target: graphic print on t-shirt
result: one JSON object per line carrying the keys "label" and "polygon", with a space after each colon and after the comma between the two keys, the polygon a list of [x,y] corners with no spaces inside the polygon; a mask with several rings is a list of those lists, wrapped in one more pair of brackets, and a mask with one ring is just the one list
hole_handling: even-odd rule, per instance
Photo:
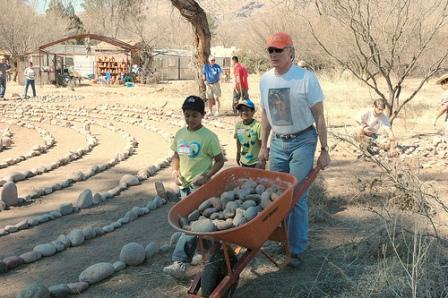
{"label": "graphic print on t-shirt", "polygon": [[293,125],[291,109],[290,100],[290,88],[278,88],[274,89],[269,89],[268,94],[268,104],[272,122],[273,125],[282,126],[288,126]]}
{"label": "graphic print on t-shirt", "polygon": [[196,157],[199,154],[200,150],[200,144],[196,142],[192,142],[190,145],[188,142],[182,141],[180,143],[179,141],[177,152],[180,155],[186,155],[192,158]]}

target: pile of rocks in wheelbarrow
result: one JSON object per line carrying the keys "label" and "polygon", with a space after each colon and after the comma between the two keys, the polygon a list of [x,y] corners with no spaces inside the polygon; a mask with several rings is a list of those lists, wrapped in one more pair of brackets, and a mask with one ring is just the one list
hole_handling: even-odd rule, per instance
{"label": "pile of rocks in wheelbarrow", "polygon": [[206,200],[196,209],[191,212],[187,217],[183,217],[179,219],[179,223],[182,228],[193,232],[211,232],[219,230],[224,230],[239,226],[244,224],[256,217],[258,213],[265,209],[279,197],[285,189],[270,183],[265,179],[261,179],[257,181],[253,179],[241,179],[239,185],[230,190],[223,192],[220,196],[212,197]]}

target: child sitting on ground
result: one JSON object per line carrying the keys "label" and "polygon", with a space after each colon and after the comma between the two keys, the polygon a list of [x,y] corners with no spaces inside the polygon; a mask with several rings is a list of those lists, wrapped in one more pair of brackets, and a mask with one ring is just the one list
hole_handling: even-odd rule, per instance
{"label": "child sitting on ground", "polygon": [[257,167],[257,160],[261,145],[261,127],[260,122],[253,118],[255,111],[255,105],[250,99],[246,99],[236,105],[236,109],[239,113],[242,120],[236,124],[235,129],[234,137],[236,140],[237,149],[236,160],[239,165],[243,167]]}
{"label": "child sitting on ground", "polygon": [[[171,147],[174,152],[172,160],[172,170],[173,177],[179,186],[182,199],[187,196],[198,187],[204,184],[223,167],[224,161],[218,138],[212,131],[202,125],[202,120],[205,114],[205,106],[204,102],[200,97],[194,96],[188,96],[184,102],[182,108],[185,120],[187,126],[179,130],[176,134]],[[182,234],[177,243],[172,256],[173,263],[171,265],[164,267],[163,271],[176,278],[182,279],[185,275],[186,269],[186,263],[190,263],[196,250],[198,240],[196,236]]]}

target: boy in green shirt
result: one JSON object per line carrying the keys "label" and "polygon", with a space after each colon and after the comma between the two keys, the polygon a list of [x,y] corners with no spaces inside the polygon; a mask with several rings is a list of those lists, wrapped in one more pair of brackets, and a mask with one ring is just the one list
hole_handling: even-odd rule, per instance
{"label": "boy in green shirt", "polygon": [[[202,125],[202,120],[205,114],[205,105],[202,99],[196,96],[188,96],[184,102],[182,108],[185,120],[187,126],[179,130],[176,134],[172,143],[171,148],[174,152],[172,160],[172,174],[180,188],[181,196],[183,199],[198,187],[204,184],[223,167],[224,161],[217,135]],[[172,256],[173,263],[162,270],[176,278],[183,278],[186,271],[186,263],[191,261],[197,246],[197,237],[184,234],[182,234],[177,243]]]}
{"label": "boy in green shirt", "polygon": [[236,140],[237,149],[236,160],[239,165],[245,167],[256,167],[257,165],[258,154],[260,150],[261,142],[261,125],[253,116],[255,112],[255,104],[249,99],[245,99],[236,106],[242,120],[236,124],[235,129],[234,137]]}

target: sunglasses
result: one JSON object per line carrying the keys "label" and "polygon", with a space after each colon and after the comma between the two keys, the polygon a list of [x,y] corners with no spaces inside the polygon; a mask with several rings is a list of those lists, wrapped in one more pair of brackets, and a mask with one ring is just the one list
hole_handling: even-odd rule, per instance
{"label": "sunglasses", "polygon": [[286,48],[281,49],[279,48],[269,47],[268,49],[267,47],[267,51],[269,54],[276,53],[282,53]]}

